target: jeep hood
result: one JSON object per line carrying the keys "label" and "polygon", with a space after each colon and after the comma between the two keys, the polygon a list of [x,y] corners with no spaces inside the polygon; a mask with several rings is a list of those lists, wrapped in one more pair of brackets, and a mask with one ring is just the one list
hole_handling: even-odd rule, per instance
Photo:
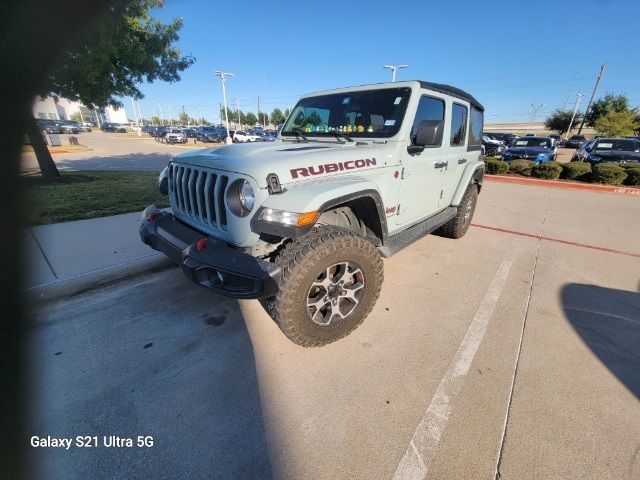
{"label": "jeep hood", "polygon": [[277,174],[282,185],[307,179],[318,178],[347,173],[355,174],[359,171],[384,166],[386,159],[384,144],[360,143],[274,141],[245,144],[233,144],[211,149],[210,148],[189,152],[176,156],[173,161],[177,163],[228,171],[250,176],[257,182],[260,188],[267,188],[266,177],[272,173]]}

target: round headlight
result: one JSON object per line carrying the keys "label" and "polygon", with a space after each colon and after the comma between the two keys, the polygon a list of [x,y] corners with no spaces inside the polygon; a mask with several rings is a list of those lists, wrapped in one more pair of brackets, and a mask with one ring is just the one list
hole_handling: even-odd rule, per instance
{"label": "round headlight", "polygon": [[242,180],[239,185],[238,192],[240,202],[242,207],[248,211],[252,210],[255,204],[255,196],[254,191],[250,183],[245,180]]}

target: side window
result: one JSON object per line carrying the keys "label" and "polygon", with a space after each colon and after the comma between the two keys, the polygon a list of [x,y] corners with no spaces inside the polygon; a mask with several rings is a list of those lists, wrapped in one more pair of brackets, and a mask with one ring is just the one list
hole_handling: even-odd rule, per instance
{"label": "side window", "polygon": [[466,107],[454,102],[452,111],[451,134],[451,140],[450,142],[451,146],[461,146],[465,145],[466,137],[466,128],[468,112]]}
{"label": "side window", "polygon": [[483,112],[477,109],[472,106],[471,108],[470,121],[468,150],[481,150],[482,144],[483,118]]}
{"label": "side window", "polygon": [[432,97],[422,96],[419,103],[410,135],[411,143],[415,145],[415,140],[420,122],[424,120],[437,120],[444,121],[445,109],[445,104],[443,100]]}

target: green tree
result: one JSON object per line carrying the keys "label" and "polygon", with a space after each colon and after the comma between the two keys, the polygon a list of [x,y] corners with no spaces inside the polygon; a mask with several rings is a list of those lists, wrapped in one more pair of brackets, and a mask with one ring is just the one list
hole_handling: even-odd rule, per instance
{"label": "green tree", "polygon": [[269,122],[269,114],[265,112],[261,111],[258,111],[257,114],[257,118],[259,123],[264,124],[268,124]]}
{"label": "green tree", "polygon": [[586,117],[586,121],[589,126],[595,127],[597,120],[605,115],[610,111],[621,112],[629,111],[634,109],[630,108],[629,99],[624,94],[616,95],[609,92],[604,97],[599,99],[593,103],[589,112]]}
{"label": "green tree", "polygon": [[151,116],[149,120],[152,125],[159,125],[161,124],[161,120],[160,117],[156,116]]}
{"label": "green tree", "polygon": [[271,114],[271,123],[274,125],[279,125],[285,121],[285,118],[282,112],[279,108],[274,108],[274,109]]}
{"label": "green tree", "polygon": [[284,120],[285,120],[289,117],[290,113],[290,109],[288,108],[286,108],[284,112]]}
{"label": "green tree", "polygon": [[211,123],[207,120],[205,118],[201,118],[197,120],[197,123],[200,125],[210,125]]}
{"label": "green tree", "polygon": [[599,117],[595,123],[595,128],[598,133],[606,136],[610,136],[614,137],[631,135],[640,128],[640,122],[638,122],[637,113],[632,110],[620,111],[610,110],[604,115]]}
{"label": "green tree", "polygon": [[[568,110],[556,109],[545,121],[545,127],[549,130],[553,130],[557,131],[561,134],[563,134],[570,130],[569,125],[573,112]],[[576,114],[576,116],[573,121],[571,128],[575,127],[579,123],[581,119],[580,115]]]}
{"label": "green tree", "polygon": [[70,119],[78,122],[82,122],[83,120],[82,116],[80,112],[76,112],[70,115]]}
{"label": "green tree", "polygon": [[247,125],[254,126],[258,121],[258,120],[255,114],[251,112],[248,112],[245,116],[244,120]]}
{"label": "green tree", "polygon": [[179,114],[178,119],[178,123],[181,125],[188,125],[190,122],[190,118],[188,114],[184,112],[183,112]]}
{"label": "green tree", "polygon": [[[182,26],[182,19],[177,18],[166,24],[150,15],[151,9],[164,7],[164,0],[132,0],[125,2],[113,2],[96,21],[81,28],[72,43],[67,46],[42,85],[40,94],[44,96],[52,93],[59,96],[78,101],[89,107],[122,106],[117,97],[144,98],[138,87],[143,81],[152,82],[159,80],[172,83],[180,79],[179,73],[189,67],[196,60],[190,56],[183,56],[174,44],[179,38],[178,33]],[[38,131],[34,120],[29,133],[43,177],[59,177],[59,173]]]}

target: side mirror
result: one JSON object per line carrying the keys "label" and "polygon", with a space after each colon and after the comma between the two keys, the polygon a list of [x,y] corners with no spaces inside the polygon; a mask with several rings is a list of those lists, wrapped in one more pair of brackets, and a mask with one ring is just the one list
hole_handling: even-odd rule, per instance
{"label": "side mirror", "polygon": [[415,138],[414,143],[415,144],[408,147],[408,153],[418,153],[424,150],[425,147],[441,146],[442,142],[444,126],[444,121],[432,120],[424,120],[420,122]]}

